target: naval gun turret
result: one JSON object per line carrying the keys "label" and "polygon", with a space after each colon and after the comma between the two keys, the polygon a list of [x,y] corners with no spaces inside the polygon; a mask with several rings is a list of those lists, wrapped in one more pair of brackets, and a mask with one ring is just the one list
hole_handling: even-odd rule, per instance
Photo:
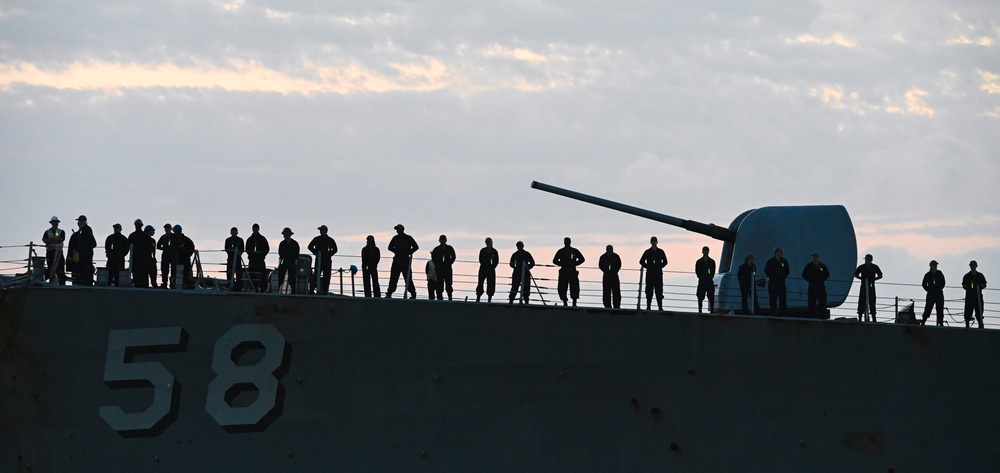
{"label": "naval gun turret", "polygon": [[[764,279],[764,264],[771,258],[775,247],[781,246],[790,266],[790,275],[787,280],[788,306],[791,314],[799,313],[805,315],[807,307],[807,283],[800,276],[803,267],[810,262],[812,251],[819,251],[832,276],[826,283],[828,308],[840,306],[845,300],[850,290],[857,261],[857,244],[853,224],[846,208],[840,205],[780,206],[747,210],[735,218],[728,228],[675,217],[533,181],[531,187],[540,190],[675,226],[722,241],[723,248],[716,277],[716,311],[727,312],[741,309],[741,300],[737,272],[746,255],[751,252],[757,256],[757,280]],[[767,289],[758,288],[757,293],[763,312],[769,312]]]}

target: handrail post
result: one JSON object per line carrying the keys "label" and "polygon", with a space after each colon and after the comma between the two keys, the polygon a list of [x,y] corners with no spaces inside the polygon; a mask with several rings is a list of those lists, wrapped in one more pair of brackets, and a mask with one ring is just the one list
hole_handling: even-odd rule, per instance
{"label": "handrail post", "polygon": [[637,295],[637,310],[641,310],[641,305],[643,285],[644,268],[640,266],[639,280],[637,286],[638,286]]}

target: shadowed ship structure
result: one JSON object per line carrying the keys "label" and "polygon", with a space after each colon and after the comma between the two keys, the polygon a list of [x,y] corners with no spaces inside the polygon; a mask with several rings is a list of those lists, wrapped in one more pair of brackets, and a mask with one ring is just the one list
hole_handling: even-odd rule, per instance
{"label": "shadowed ship structure", "polygon": [[[273,471],[497,472],[720,471],[994,471],[1000,461],[994,442],[1000,434],[1000,380],[993,375],[1000,350],[998,331],[791,318],[583,308],[191,290],[120,289],[104,287],[31,286],[0,289],[0,472]],[[743,213],[727,228],[687,221],[586,196],[584,200],[703,233],[726,242],[718,281],[721,293],[728,290],[732,257],[751,250],[762,255],[778,244],[796,253],[821,250],[831,268],[857,259],[853,225],[842,206],[766,207]]]}

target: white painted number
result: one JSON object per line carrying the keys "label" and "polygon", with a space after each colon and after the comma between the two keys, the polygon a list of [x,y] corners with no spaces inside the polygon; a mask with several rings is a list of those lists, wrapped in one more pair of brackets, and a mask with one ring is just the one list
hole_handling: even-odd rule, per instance
{"label": "white painted number", "polygon": [[132,363],[131,358],[136,353],[158,353],[176,351],[183,351],[186,338],[181,327],[122,330],[110,331],[105,367],[104,382],[113,389],[153,386],[153,402],[146,410],[136,413],[127,413],[118,406],[101,406],[99,415],[117,432],[123,436],[158,436],[176,417],[179,401],[180,387],[173,376],[161,363],[155,362]]}
{"label": "white painted number", "polygon": [[[220,425],[232,431],[256,430],[266,427],[280,411],[283,389],[275,375],[285,364],[286,340],[272,325],[266,324],[234,326],[216,343],[212,366],[217,376],[209,385],[205,409]],[[241,350],[251,346],[263,346],[264,356],[258,363],[251,365],[237,365]],[[231,402],[237,394],[251,386],[257,390],[257,397],[249,406],[234,407]]]}

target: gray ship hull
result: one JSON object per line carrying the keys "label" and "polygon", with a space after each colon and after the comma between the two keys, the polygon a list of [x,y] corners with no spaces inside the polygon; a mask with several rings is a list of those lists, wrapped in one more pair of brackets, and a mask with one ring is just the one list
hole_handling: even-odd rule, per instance
{"label": "gray ship hull", "polygon": [[0,471],[72,472],[479,471],[703,472],[708,471],[996,471],[1000,462],[1000,379],[994,366],[1000,358],[1000,332],[808,320],[417,301],[90,288],[16,288],[4,292],[0,312]]}

